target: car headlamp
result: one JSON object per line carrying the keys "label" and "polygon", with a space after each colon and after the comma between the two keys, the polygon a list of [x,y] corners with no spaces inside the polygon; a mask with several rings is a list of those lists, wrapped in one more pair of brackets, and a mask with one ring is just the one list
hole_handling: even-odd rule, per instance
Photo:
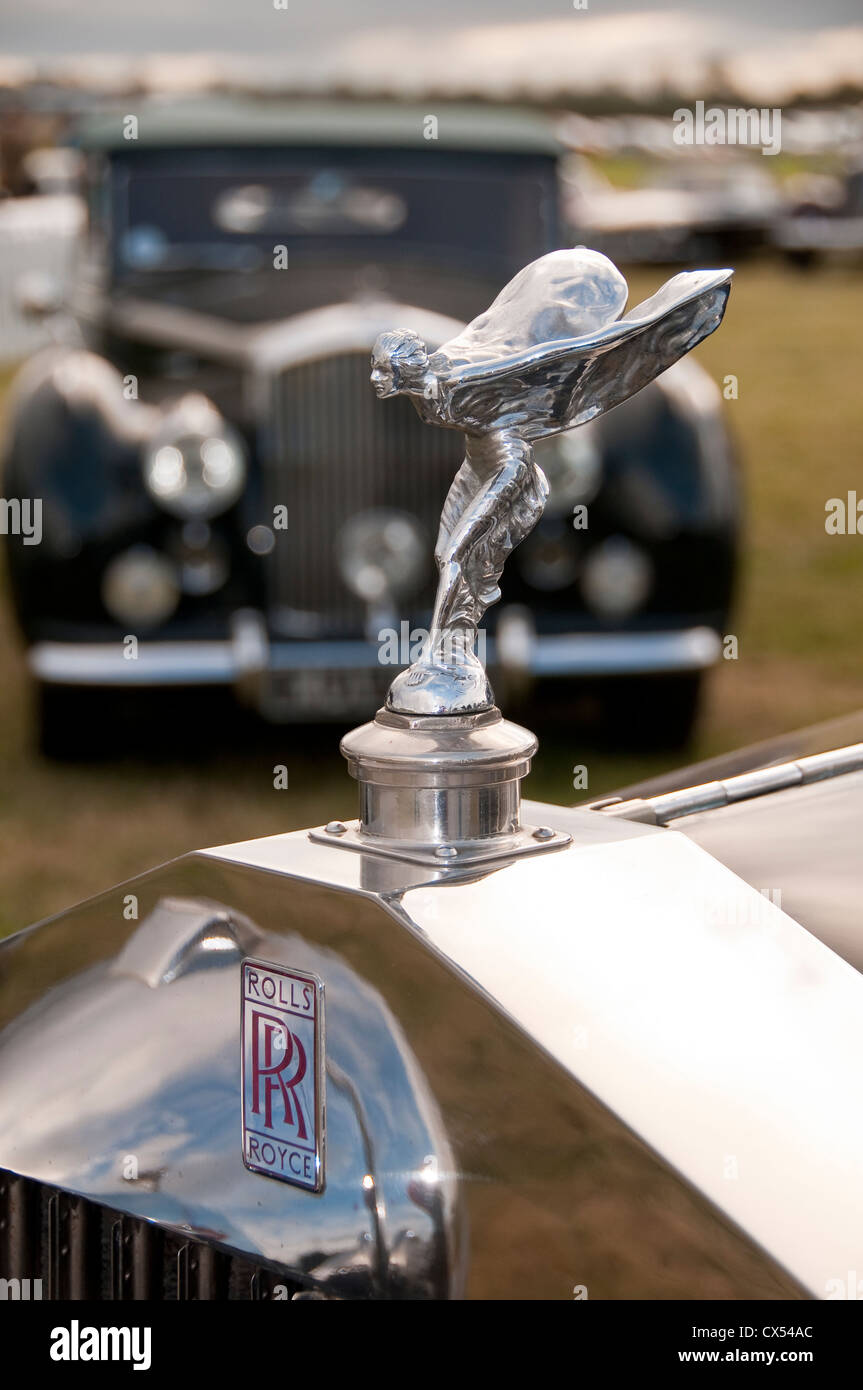
{"label": "car headlamp", "polygon": [[198,394],[184,397],[165,415],[148,443],[143,464],[144,481],[150,496],[168,512],[183,519],[208,518],[224,512],[240,496],[246,477],[245,447],[238,434],[228,425],[214,405]]}
{"label": "car headlamp", "polygon": [[648,555],[624,536],[611,536],[595,547],[585,561],[581,578],[582,591],[587,606],[601,618],[622,621],[642,607],[652,588],[654,576],[653,565]]}
{"label": "car headlamp", "polygon": [[112,559],[104,571],[101,587],[102,599],[107,610],[116,621],[145,628],[155,627],[167,620],[175,611],[179,603],[180,593],[174,565],[163,555],[148,546],[140,545],[123,552]]}
{"label": "car headlamp", "polygon": [[368,604],[377,604],[408,596],[416,590],[424,578],[427,568],[427,544],[423,531],[416,519],[409,514],[387,509],[374,509],[353,516],[342,528],[337,547],[337,560],[343,580],[351,592]]}

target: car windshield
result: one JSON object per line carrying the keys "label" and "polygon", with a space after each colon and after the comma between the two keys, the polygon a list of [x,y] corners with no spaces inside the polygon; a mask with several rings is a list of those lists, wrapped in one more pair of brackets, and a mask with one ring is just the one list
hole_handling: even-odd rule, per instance
{"label": "car windshield", "polygon": [[191,270],[247,270],[272,268],[275,249],[284,246],[291,264],[323,255],[367,260],[439,256],[467,263],[477,259],[516,266],[554,244],[555,198],[554,162],[549,158],[456,151],[377,152],[361,151],[228,151],[173,151],[114,156],[109,191],[115,275],[119,278]]}

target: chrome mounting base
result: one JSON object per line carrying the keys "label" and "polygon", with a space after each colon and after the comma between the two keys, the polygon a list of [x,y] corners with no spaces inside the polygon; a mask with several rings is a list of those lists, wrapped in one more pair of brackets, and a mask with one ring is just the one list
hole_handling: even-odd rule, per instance
{"label": "chrome mounting base", "polygon": [[374,721],[352,731],[343,738],[340,748],[360,786],[360,820],[348,826],[337,823],[309,832],[314,841],[437,867],[476,864],[564,846],[571,837],[543,827],[520,826],[520,782],[529,771],[538,742],[532,733],[502,718],[497,708],[467,715],[416,716],[380,709]]}
{"label": "chrome mounting base", "polygon": [[492,841],[483,840],[435,845],[423,845],[371,836],[363,832],[359,820],[311,829],[308,833],[313,842],[353,851],[421,865],[437,870],[460,869],[510,859],[551,849],[561,849],[572,842],[569,834],[546,827],[522,827],[514,833]]}

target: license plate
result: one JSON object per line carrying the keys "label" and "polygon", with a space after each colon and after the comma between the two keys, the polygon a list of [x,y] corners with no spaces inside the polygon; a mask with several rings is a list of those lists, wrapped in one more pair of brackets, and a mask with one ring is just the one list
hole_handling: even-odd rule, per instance
{"label": "license plate", "polygon": [[264,712],[271,717],[288,717],[301,715],[311,717],[372,717],[385,698],[388,687],[395,673],[393,668],[364,668],[357,670],[326,670],[308,669],[285,672],[272,672],[268,679],[263,701]]}

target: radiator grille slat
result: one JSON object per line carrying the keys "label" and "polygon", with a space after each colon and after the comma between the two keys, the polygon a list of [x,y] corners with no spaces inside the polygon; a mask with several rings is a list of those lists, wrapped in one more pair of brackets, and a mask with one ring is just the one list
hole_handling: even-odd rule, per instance
{"label": "radiator grille slat", "polygon": [[111,1210],[86,1198],[0,1171],[0,1277],[6,1298],[62,1300],[262,1300],[276,1296],[289,1299],[304,1289],[304,1285],[252,1260],[188,1237],[174,1234],[144,1220]]}
{"label": "radiator grille slat", "polygon": [[66,1204],[65,1240],[67,1277],[63,1297],[75,1300],[100,1298],[101,1292],[101,1232],[98,1218],[84,1198],[61,1194]]}
{"label": "radiator grille slat", "polygon": [[41,1238],[41,1219],[38,1193],[26,1179],[5,1172],[0,1174],[0,1276],[18,1280],[39,1277],[32,1267],[34,1261],[34,1252],[40,1252]]}
{"label": "radiator grille slat", "polygon": [[228,1257],[208,1246],[187,1241],[181,1244],[177,1253],[177,1298],[182,1300],[209,1301],[228,1298],[230,1275],[230,1261]]}
{"label": "radiator grille slat", "polygon": [[162,1281],[162,1231],[148,1223],[121,1215],[113,1224],[111,1245],[112,1267],[111,1281],[112,1298],[119,1300],[146,1300],[160,1297]]}
{"label": "radiator grille slat", "polygon": [[[272,427],[265,467],[268,504],[288,506],[290,528],[271,553],[269,573],[273,626],[287,635],[301,635],[304,618],[309,636],[359,636],[363,630],[364,608],[341,579],[337,560],[339,533],[350,518],[368,510],[391,509],[413,515],[424,534],[428,563],[421,588],[404,600],[409,610],[400,616],[416,619],[429,611],[433,602],[435,574],[432,558],[443,500],[464,452],[459,433],[423,425],[407,398],[378,401],[369,383],[369,354],[353,352],[292,366],[273,380]],[[291,620],[300,625],[290,632]]]}
{"label": "radiator grille slat", "polygon": [[46,1297],[53,1300],[99,1298],[101,1294],[101,1244],[99,1227],[85,1199],[57,1191],[45,1197],[45,1225],[44,1236]]}

